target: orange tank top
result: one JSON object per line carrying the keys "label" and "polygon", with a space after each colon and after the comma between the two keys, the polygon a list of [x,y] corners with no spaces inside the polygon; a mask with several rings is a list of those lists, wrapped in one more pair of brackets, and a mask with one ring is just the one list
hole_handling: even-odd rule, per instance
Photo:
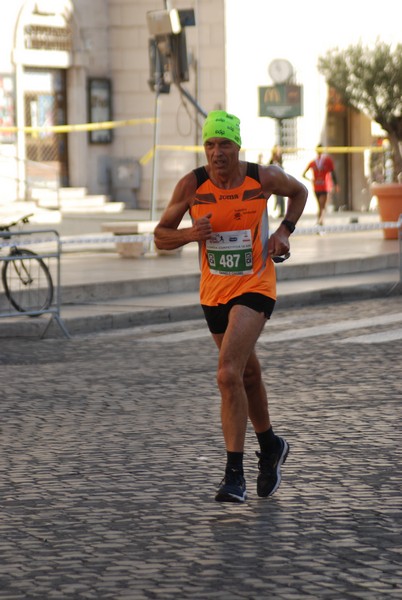
{"label": "orange tank top", "polygon": [[226,303],[233,298],[245,293],[256,292],[276,300],[276,278],[274,264],[268,254],[269,227],[268,223],[267,202],[260,184],[257,164],[247,163],[246,177],[239,187],[231,189],[222,189],[215,186],[210,179],[204,166],[194,170],[197,180],[197,187],[190,215],[193,221],[212,212],[211,223],[214,232],[213,239],[199,243],[199,252],[201,276],[200,287],[200,303],[211,307]]}

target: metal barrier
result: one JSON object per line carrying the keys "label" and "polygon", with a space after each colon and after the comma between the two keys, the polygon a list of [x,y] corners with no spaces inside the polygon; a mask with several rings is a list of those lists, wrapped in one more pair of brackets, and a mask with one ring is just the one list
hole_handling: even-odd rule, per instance
{"label": "metal barrier", "polygon": [[47,324],[41,336],[43,338],[54,319],[64,335],[69,339],[70,335],[60,316],[61,299],[60,290],[60,266],[61,244],[58,232],[54,230],[25,230],[23,231],[6,231],[0,232],[0,274],[1,278],[0,293],[0,318],[11,317],[37,317],[48,314],[52,317]]}

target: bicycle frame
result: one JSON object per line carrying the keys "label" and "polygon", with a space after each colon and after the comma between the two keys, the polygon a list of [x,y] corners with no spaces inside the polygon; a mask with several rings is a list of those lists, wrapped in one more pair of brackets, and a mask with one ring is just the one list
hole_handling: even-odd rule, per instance
{"label": "bicycle frame", "polygon": [[[5,226],[0,226],[0,267],[3,280],[3,288],[11,286],[9,290],[4,289],[4,293],[0,293],[0,318],[21,316],[38,317],[48,314],[51,318],[41,336],[43,338],[54,319],[66,338],[70,336],[60,316],[61,301],[60,296],[60,266],[61,244],[59,235],[57,231],[50,229],[10,231],[10,228],[21,223],[28,223],[29,215]],[[20,298],[26,298],[32,288],[32,297],[39,297],[39,293],[45,298],[43,306],[39,303],[30,305],[21,304]],[[37,278],[41,272],[41,277],[35,285],[33,278],[32,269],[34,265]],[[11,277],[14,271],[15,281],[8,283],[7,278]],[[8,253],[1,252],[5,249],[9,249]],[[31,326],[36,330],[40,325]]]}
{"label": "bicycle frame", "polygon": [[[27,268],[23,259],[19,260],[12,263],[17,273],[19,278],[24,285],[32,284],[33,280]],[[10,249],[10,255],[16,256],[18,251],[16,246],[12,246]],[[18,267],[18,264],[20,264],[21,268]],[[25,278],[23,277],[25,273]]]}

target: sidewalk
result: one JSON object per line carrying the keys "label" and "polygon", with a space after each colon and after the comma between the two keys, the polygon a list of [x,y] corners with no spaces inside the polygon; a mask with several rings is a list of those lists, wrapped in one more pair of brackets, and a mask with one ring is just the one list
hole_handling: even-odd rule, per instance
{"label": "sidewalk", "polygon": [[[192,244],[184,248],[180,255],[161,256],[149,253],[140,258],[124,259],[117,254],[113,244],[71,245],[64,243],[61,261],[61,317],[70,335],[155,323],[202,318],[198,297],[199,275],[197,245]],[[327,217],[328,226],[338,225],[341,230],[334,233],[295,235],[291,237],[291,258],[285,263],[277,266],[278,286],[277,309],[291,306],[387,295],[399,281],[399,242],[395,240],[384,240],[382,230],[346,232],[341,229],[358,220],[361,225],[379,223],[376,214],[335,213]],[[0,337],[12,335],[40,335],[47,317],[32,319],[18,317],[0,321]],[[122,214],[129,220],[149,217],[145,211],[128,211]],[[301,220],[298,230],[314,226],[314,218],[306,216]],[[46,335],[60,335],[60,328],[53,322]],[[92,219],[92,233],[96,233],[96,225]],[[271,219],[271,228],[275,229],[276,221]],[[64,227],[64,241],[69,232]],[[85,225],[81,222],[81,230]]]}

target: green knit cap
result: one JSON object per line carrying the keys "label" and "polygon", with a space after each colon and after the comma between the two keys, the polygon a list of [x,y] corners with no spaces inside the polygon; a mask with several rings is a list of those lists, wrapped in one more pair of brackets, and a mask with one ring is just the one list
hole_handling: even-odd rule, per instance
{"label": "green knit cap", "polygon": [[202,133],[203,143],[205,143],[208,139],[218,137],[226,138],[232,141],[241,147],[240,124],[240,119],[234,115],[230,114],[225,111],[219,110],[211,111],[207,116],[203,126]]}

